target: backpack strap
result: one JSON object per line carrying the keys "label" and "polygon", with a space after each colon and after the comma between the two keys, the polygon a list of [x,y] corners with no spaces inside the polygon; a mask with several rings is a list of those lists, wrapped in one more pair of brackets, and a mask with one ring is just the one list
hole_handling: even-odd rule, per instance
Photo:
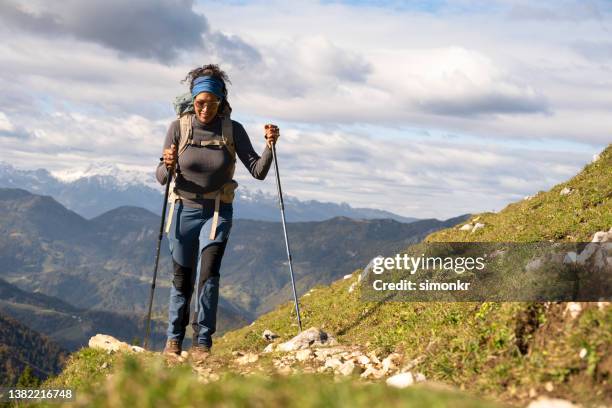
{"label": "backpack strap", "polygon": [[194,114],[190,113],[186,113],[179,117],[179,129],[180,133],[179,140],[179,145],[177,151],[177,157],[175,177],[173,178],[169,196],[170,208],[165,228],[166,235],[169,233],[171,225],[176,201],[180,199],[180,196],[176,188],[176,178],[180,173],[180,169],[178,163],[178,158],[182,154],[193,139],[193,129],[192,127]]}

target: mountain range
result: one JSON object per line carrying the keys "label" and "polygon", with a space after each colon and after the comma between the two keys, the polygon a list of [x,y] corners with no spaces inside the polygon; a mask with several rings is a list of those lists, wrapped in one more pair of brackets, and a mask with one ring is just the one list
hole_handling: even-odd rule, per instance
{"label": "mountain range", "polygon": [[[75,169],[53,172],[44,169],[30,170],[18,169],[6,162],[0,162],[0,188],[19,188],[38,194],[52,196],[66,207],[86,218],[95,217],[120,206],[133,206],[145,208],[158,215],[161,211],[163,196],[162,188],[154,178],[154,172],[144,172],[121,168],[113,164],[93,164],[85,170]],[[287,221],[320,221],[338,216],[342,216],[360,219],[390,218],[402,222],[411,222],[417,218],[405,217],[382,210],[363,208],[355,208],[345,203],[338,204],[313,200],[303,201],[284,193],[284,199]],[[253,191],[244,186],[240,186],[237,191],[234,214],[236,218],[275,221],[280,219],[278,201],[275,195],[267,194],[259,190]]]}
{"label": "mountain range", "polygon": [[[33,324],[68,348],[75,348],[89,333],[85,322],[76,333],[63,332],[63,322],[76,316],[96,327],[102,322],[114,333],[120,332],[123,339],[130,341],[137,334],[149,294],[157,234],[160,218],[146,209],[134,207],[120,207],[89,220],[66,208],[52,198],[17,189],[0,189],[0,277],[21,290],[60,299],[67,304],[46,305],[44,309],[53,311],[57,325],[47,327],[36,318],[31,319]],[[426,220],[405,224],[392,220],[352,220],[343,216],[320,222],[288,223],[298,291],[303,293],[315,285],[327,283],[345,274],[347,268],[356,269],[378,254],[387,255],[411,242],[420,241],[427,233],[461,222],[467,215],[446,221]],[[239,219],[235,220],[222,268],[219,333],[246,323],[289,297],[289,278],[281,223]],[[164,237],[154,303],[154,318],[164,322],[171,279],[169,251]],[[26,295],[8,296],[17,290],[5,289],[2,309],[16,316],[24,316],[23,311],[31,307],[44,308],[32,301],[25,301]]]}

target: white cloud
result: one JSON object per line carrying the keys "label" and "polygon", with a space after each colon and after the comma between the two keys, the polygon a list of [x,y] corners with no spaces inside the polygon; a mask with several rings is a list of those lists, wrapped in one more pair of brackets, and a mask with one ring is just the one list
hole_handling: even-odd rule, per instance
{"label": "white cloud", "polygon": [[14,126],[11,122],[10,120],[5,113],[0,111],[0,132],[12,132],[15,130]]}
{"label": "white cloud", "polygon": [[[51,12],[46,2],[29,3],[24,21],[47,21],[49,28],[2,25],[0,93],[0,159],[64,172],[73,167],[85,169],[91,162],[110,161],[121,166],[154,167],[172,114],[171,100],[185,89],[179,82],[192,67],[218,61],[233,79],[230,95],[235,117],[247,124],[256,149],[261,152],[260,124],[268,120],[282,123],[283,140],[279,148],[284,188],[297,197],[349,202],[353,205],[393,210],[408,216],[452,216],[462,212],[492,209],[568,178],[612,139],[612,60],[606,56],[610,10],[578,11],[576,19],[566,18],[568,10],[557,10],[545,2],[529,15],[529,1],[499,1],[492,2],[495,12],[432,13],[312,2],[234,5],[217,3],[190,8],[178,19],[201,19],[207,23],[194,34],[206,40],[195,53],[187,46],[160,51],[145,35],[124,46],[100,24],[90,31],[69,19],[84,13],[77,1],[61,7],[69,12],[60,31],[51,20],[35,20]],[[239,181],[274,191],[274,182],[259,183],[239,169]],[[560,156],[558,144],[579,146],[576,155]],[[138,7],[156,7],[171,4],[170,0],[138,3]],[[153,43],[172,24],[150,31]],[[454,2],[458,10],[474,7],[474,1]],[[156,21],[165,22],[168,16],[157,13]],[[149,32],[147,26],[139,25],[140,34]],[[144,43],[143,53],[131,46]],[[552,10],[557,16],[551,19],[545,14]],[[440,134],[458,135],[445,139]]]}

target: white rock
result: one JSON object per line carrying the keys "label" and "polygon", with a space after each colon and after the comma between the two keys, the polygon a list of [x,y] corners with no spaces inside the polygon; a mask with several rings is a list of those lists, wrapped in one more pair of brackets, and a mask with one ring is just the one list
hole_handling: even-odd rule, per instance
{"label": "white rock", "polygon": [[594,156],[593,154],[592,161],[593,162],[595,162],[599,160],[600,158],[600,154],[595,154]]}
{"label": "white rock", "polygon": [[405,373],[400,373],[392,376],[387,379],[386,382],[387,385],[398,388],[404,388],[414,384],[415,380],[413,374],[410,372],[403,372]]}
{"label": "white rock", "polygon": [[335,358],[330,358],[325,361],[324,366],[326,368],[331,368],[335,370],[342,366],[343,363],[337,358],[333,357]]}
{"label": "white rock", "polygon": [[385,374],[381,371],[383,370],[378,370],[371,366],[370,366],[366,368],[366,370],[359,376],[362,378],[373,378],[378,379],[382,378]]}
{"label": "white rock", "polygon": [[566,314],[569,314],[572,319],[574,319],[579,315],[582,310],[582,307],[580,303],[576,302],[568,302],[565,311]]}
{"label": "white rock", "polygon": [[302,350],[298,350],[295,354],[295,356],[296,360],[301,361],[305,361],[309,359],[313,356],[312,351],[311,349],[304,349]]}
{"label": "white rock", "polygon": [[566,400],[552,398],[543,397],[531,402],[526,408],[578,408],[578,406]]}
{"label": "white rock", "polygon": [[476,223],[473,228],[472,231],[473,232],[477,231],[477,230],[485,227],[485,224],[483,223]]}
{"label": "white rock", "polygon": [[364,355],[361,355],[357,356],[357,362],[360,364],[365,366],[365,365],[370,363],[370,359],[366,356]]}
{"label": "white rock", "polygon": [[382,369],[385,374],[386,374],[390,373],[388,372],[397,368],[396,362],[400,361],[402,356],[400,354],[396,353],[390,353],[386,358],[382,360]]}
{"label": "white rock", "polygon": [[524,197],[524,200],[531,200],[536,196],[532,195],[528,195]]}
{"label": "white rock", "polygon": [[263,338],[268,341],[273,341],[274,339],[279,337],[278,335],[274,333],[271,330],[267,329],[266,328],[262,334],[262,336]]}
{"label": "white rock", "polygon": [[579,357],[582,359],[583,359],[587,356],[588,352],[587,352],[586,348],[582,348],[579,353]]}
{"label": "white rock", "polygon": [[473,225],[468,223],[469,224],[466,224],[459,228],[459,230],[466,231],[471,230],[475,227]]}
{"label": "white rock", "polygon": [[98,348],[103,349],[110,353],[111,352],[122,351],[135,352],[139,353],[145,351],[142,347],[130,345],[124,342],[120,341],[113,337],[108,335],[98,334],[92,337],[91,337],[88,343],[89,347],[94,348]]}
{"label": "white rock", "polygon": [[265,353],[269,353],[275,351],[276,345],[277,344],[271,343],[266,346],[263,351]]}
{"label": "white rock", "polygon": [[355,287],[356,287],[358,283],[357,282],[353,282],[349,287],[348,289],[348,293],[352,293],[355,289]]}
{"label": "white rock", "polygon": [[560,195],[566,195],[570,194],[573,190],[571,188],[567,187],[563,188],[560,192]]}
{"label": "white rock", "polygon": [[316,346],[327,346],[336,345],[337,341],[330,335],[315,327],[311,327],[297,335],[288,341],[283,343],[279,344],[276,350],[281,351],[293,351]]}
{"label": "white rock", "polygon": [[349,360],[345,362],[338,368],[338,372],[343,375],[346,376],[350,375],[354,373],[356,369],[356,367],[353,361]]}
{"label": "white rock", "polygon": [[254,353],[246,353],[245,355],[241,356],[234,361],[239,365],[243,365],[251,363],[258,361],[259,357],[259,355]]}
{"label": "white rock", "polygon": [[595,243],[602,242],[603,242],[604,239],[607,238],[608,233],[603,231],[599,231],[594,234],[591,242]]}
{"label": "white rock", "polygon": [[598,303],[597,301],[597,306],[600,311],[603,310],[611,304],[612,302],[599,301]]}
{"label": "white rock", "polygon": [[352,274],[348,274],[343,276],[343,280],[346,280],[351,278],[352,276]]}

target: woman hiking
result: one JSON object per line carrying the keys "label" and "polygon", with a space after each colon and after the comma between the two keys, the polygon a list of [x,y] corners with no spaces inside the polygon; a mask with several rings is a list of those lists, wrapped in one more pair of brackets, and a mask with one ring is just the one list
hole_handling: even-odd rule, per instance
{"label": "woman hiking", "polygon": [[[167,334],[167,340],[164,350],[165,355],[180,355],[190,312],[190,302],[195,286],[196,304],[192,325],[193,331],[193,340],[189,355],[195,361],[201,361],[209,355],[212,344],[212,336],[216,329],[216,320],[221,262],[232,226],[233,212],[232,200],[237,183],[232,179],[237,156],[254,178],[261,180],[265,179],[273,159],[271,147],[279,139],[279,127],[269,124],[264,126],[266,145],[261,157],[256,153],[244,128],[240,123],[229,118],[231,108],[227,100],[229,77],[216,65],[207,65],[190,71],[184,81],[189,82],[194,113],[188,113],[170,124],[163,147],[163,154],[156,171],[156,178],[163,186],[167,181],[170,173],[175,174],[175,186],[171,195],[170,204],[168,237],[173,266],[173,279],[170,293]],[[190,135],[189,139],[181,138],[183,131]]]}

